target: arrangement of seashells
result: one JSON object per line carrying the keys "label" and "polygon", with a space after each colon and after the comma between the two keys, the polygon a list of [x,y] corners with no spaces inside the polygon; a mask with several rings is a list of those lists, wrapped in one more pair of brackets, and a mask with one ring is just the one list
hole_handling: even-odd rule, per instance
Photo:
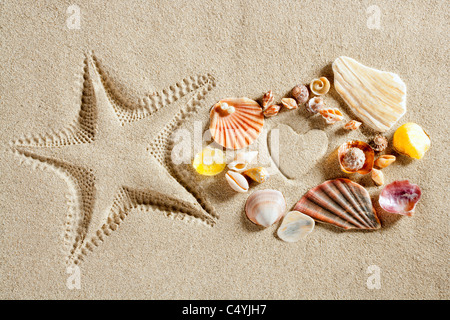
{"label": "arrangement of seashells", "polygon": [[[220,100],[211,108],[209,129],[213,140],[225,150],[208,147],[196,155],[193,161],[193,167],[200,175],[211,176],[219,175],[226,167],[225,179],[232,190],[238,193],[248,193],[252,182],[260,184],[266,182],[269,177],[269,171],[255,162],[258,153],[254,151],[238,151],[230,162],[226,164],[226,150],[240,150],[247,147],[257,140],[263,128],[265,118],[275,117],[282,109],[294,110],[303,105],[308,112],[321,116],[327,124],[334,124],[344,120],[344,116],[338,108],[328,108],[323,98],[331,89],[331,83],[325,76],[310,81],[309,85],[298,84],[290,91],[291,97],[283,97],[279,103],[275,103],[275,97],[271,89],[264,94],[260,103],[248,98],[228,98]],[[280,191],[269,189],[255,191],[247,199],[245,206],[245,214],[252,223],[267,228],[281,221],[276,235],[282,240],[288,242],[295,242],[305,238],[313,231],[316,222],[328,223],[343,229],[375,230],[381,228],[381,224],[368,191],[361,185],[346,177],[326,181],[308,191],[287,214],[286,200]],[[386,132],[406,113],[406,86],[398,75],[366,67],[353,59],[346,57],[340,57],[333,62],[334,87],[347,105],[360,121],[352,119],[345,122],[343,129],[350,131],[358,130],[363,123],[377,132]],[[396,161],[396,156],[391,154],[380,154],[388,149],[389,141],[387,137],[378,133],[369,143],[362,141],[350,140],[342,144],[337,151],[340,168],[346,174],[370,174],[375,186],[385,185],[385,178],[382,170]],[[383,188],[377,200],[384,212],[412,216],[421,196],[421,188],[407,180],[394,181]],[[431,140],[424,130],[416,123],[406,123],[398,128],[393,135],[393,149],[400,154],[418,159],[422,158],[430,146]]]}

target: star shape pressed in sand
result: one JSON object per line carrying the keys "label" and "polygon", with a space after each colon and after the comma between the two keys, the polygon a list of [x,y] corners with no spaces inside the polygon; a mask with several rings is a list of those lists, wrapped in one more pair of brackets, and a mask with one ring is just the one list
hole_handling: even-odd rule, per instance
{"label": "star shape pressed in sand", "polygon": [[[67,182],[70,193],[64,231],[64,247],[67,265],[79,263],[87,253],[97,246],[118,227],[132,208],[157,208],[176,218],[199,220],[209,225],[214,225],[217,217],[214,209],[204,196],[202,190],[194,181],[189,170],[172,165],[170,155],[172,144],[171,135],[191,113],[195,112],[200,105],[200,101],[216,85],[211,75],[190,77],[157,93],[145,97],[136,105],[126,100],[116,88],[103,68],[100,62],[93,54],[88,54],[84,62],[84,79],[81,98],[81,106],[77,119],[69,125],[61,130],[20,139],[12,143],[12,151],[24,162],[41,169],[49,169],[57,174]],[[159,109],[163,109],[187,94],[192,95],[186,105],[176,112],[168,108],[175,116],[159,128],[154,127],[163,121],[152,121]]]}

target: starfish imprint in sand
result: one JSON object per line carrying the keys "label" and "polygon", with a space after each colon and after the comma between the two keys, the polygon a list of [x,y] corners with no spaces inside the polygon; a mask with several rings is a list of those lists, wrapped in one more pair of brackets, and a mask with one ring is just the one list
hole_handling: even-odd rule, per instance
{"label": "starfish imprint in sand", "polygon": [[[67,182],[69,189],[69,207],[64,228],[64,247],[67,265],[77,264],[119,226],[131,210],[135,208],[149,209],[155,208],[165,212],[169,216],[182,219],[200,221],[211,226],[215,224],[217,216],[213,207],[204,196],[201,187],[195,184],[191,172],[187,169],[173,166],[170,157],[173,142],[171,138],[172,133],[191,113],[196,112],[202,99],[216,85],[213,77],[209,75],[190,77],[160,92],[144,97],[137,106],[127,102],[115,88],[98,59],[93,54],[86,56],[84,63],[84,78],[81,101],[81,106],[77,119],[71,124],[61,130],[45,134],[30,136],[11,143],[12,151],[24,162],[41,169],[49,169],[57,174]],[[163,109],[187,94],[192,95],[186,105],[177,112],[174,112],[174,117],[159,128],[155,127],[159,122],[151,121],[159,109]]]}

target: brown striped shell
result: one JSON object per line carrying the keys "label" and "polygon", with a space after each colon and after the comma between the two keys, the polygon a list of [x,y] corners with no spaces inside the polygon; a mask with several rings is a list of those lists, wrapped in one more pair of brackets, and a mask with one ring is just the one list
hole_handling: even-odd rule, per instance
{"label": "brown striped shell", "polygon": [[344,229],[379,229],[381,226],[375,211],[368,191],[360,185],[347,179],[339,179],[329,180],[310,190],[298,201],[293,210],[301,212],[311,217],[317,221],[332,224]]}
{"label": "brown striped shell", "polygon": [[[221,100],[212,107],[210,114],[210,131],[214,141],[226,148],[237,149],[242,149],[254,142],[258,137],[262,130],[264,123],[264,116],[260,105],[255,101],[248,98],[230,98]],[[232,108],[231,112],[222,108],[224,104]]]}

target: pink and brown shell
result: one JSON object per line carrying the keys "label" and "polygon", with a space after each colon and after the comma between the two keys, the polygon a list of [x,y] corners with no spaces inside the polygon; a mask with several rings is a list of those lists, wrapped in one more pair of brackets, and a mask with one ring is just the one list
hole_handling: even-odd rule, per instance
{"label": "pink and brown shell", "polygon": [[381,225],[374,208],[368,191],[360,185],[347,179],[341,178],[327,181],[314,188],[309,191],[298,201],[293,210],[301,212],[311,217],[317,221],[331,224],[344,229],[379,229]]}
{"label": "pink and brown shell", "polygon": [[393,213],[409,216],[412,216],[414,212],[416,206],[421,197],[421,190],[419,186],[411,183],[407,180],[400,181],[395,181],[392,183],[385,186],[380,195],[378,201],[382,209],[388,212]]}

